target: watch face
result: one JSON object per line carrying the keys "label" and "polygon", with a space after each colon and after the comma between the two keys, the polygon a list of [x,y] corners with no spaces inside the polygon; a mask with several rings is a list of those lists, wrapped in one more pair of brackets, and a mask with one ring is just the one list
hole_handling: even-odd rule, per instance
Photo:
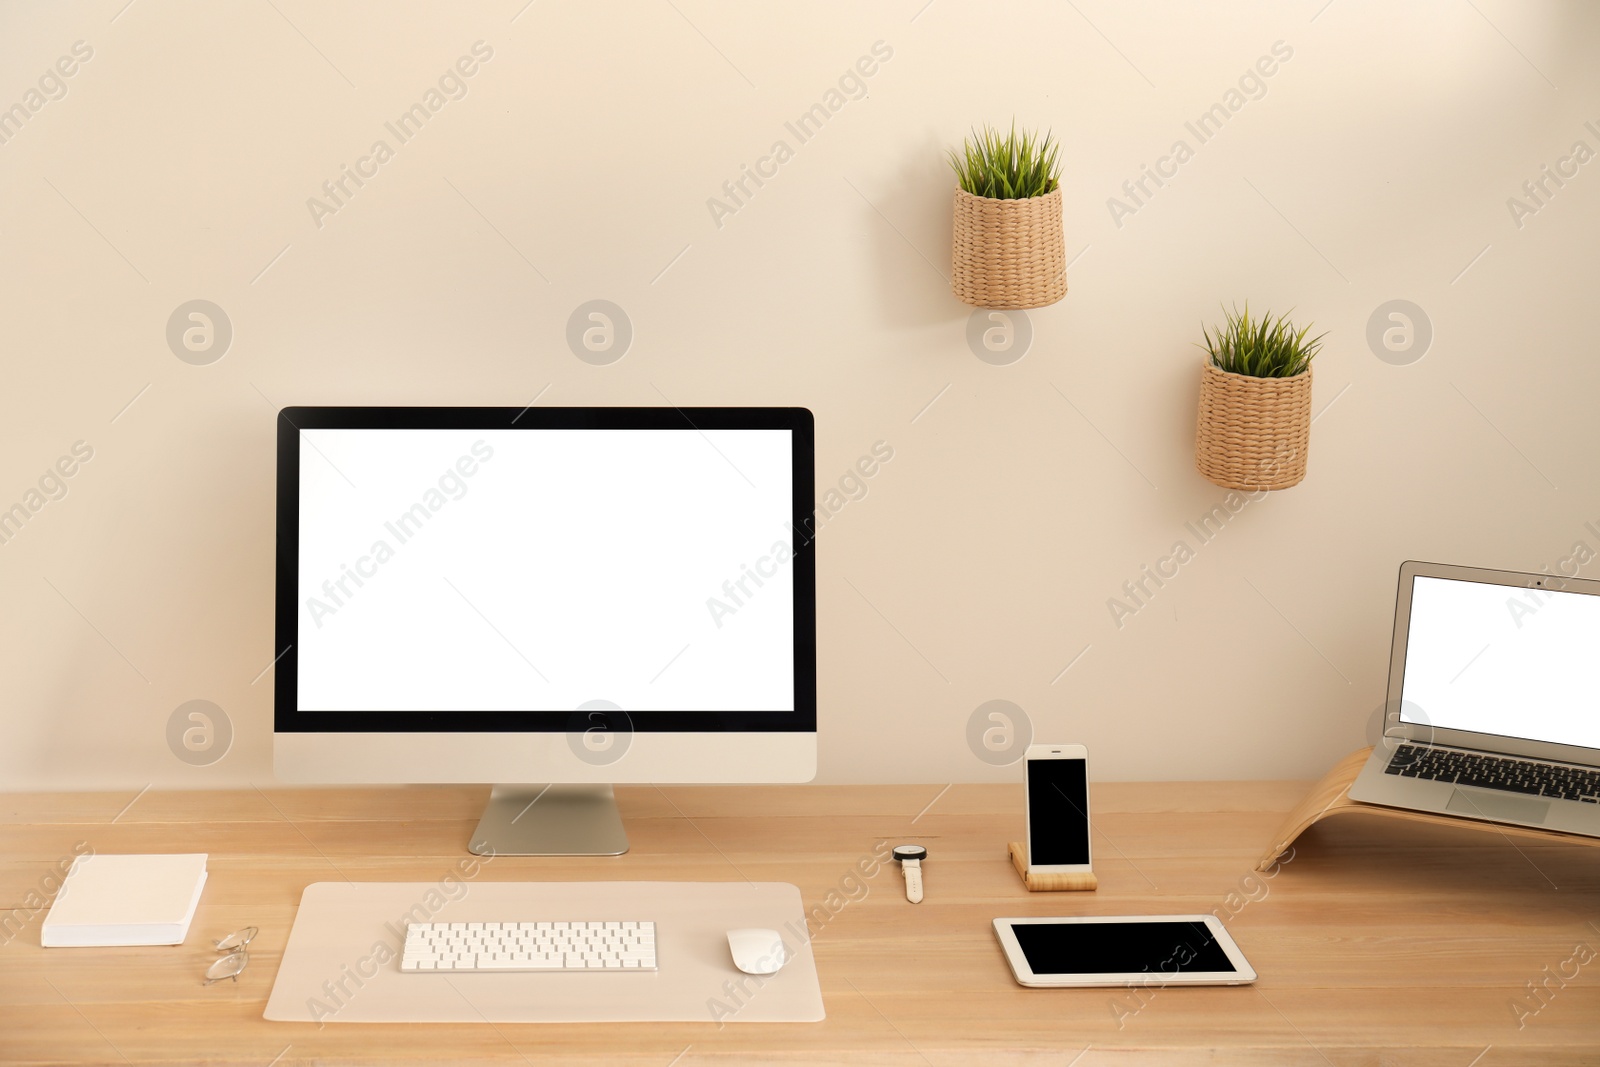
{"label": "watch face", "polygon": [[926,859],[927,851],[923,846],[907,845],[894,847],[892,854],[895,859],[901,861]]}

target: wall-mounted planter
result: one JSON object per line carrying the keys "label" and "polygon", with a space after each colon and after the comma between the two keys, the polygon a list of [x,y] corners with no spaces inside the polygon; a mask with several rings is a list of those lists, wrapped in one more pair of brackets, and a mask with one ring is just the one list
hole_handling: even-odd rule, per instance
{"label": "wall-mounted planter", "polygon": [[1196,437],[1196,465],[1201,474],[1216,485],[1239,490],[1276,490],[1292,487],[1304,479],[1307,468],[1312,402],[1312,368],[1292,377],[1256,377],[1221,370],[1208,360],[1203,364]]}
{"label": "wall-mounted planter", "polygon": [[951,287],[958,300],[977,307],[999,309],[1039,308],[1062,300],[1067,290],[1060,187],[1045,195],[1023,199],[997,199],[973,195],[958,187],[955,191]]}

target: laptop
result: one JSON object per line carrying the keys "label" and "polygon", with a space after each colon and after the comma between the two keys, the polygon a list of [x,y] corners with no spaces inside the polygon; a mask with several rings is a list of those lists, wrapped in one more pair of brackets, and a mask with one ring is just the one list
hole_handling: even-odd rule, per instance
{"label": "laptop", "polygon": [[1349,791],[1350,798],[1360,802],[1600,837],[1600,581],[1407,561],[1400,568],[1383,737]]}

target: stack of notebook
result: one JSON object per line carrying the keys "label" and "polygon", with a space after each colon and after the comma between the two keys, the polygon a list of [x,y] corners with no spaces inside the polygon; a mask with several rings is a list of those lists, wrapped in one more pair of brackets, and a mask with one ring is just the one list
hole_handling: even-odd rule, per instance
{"label": "stack of notebook", "polygon": [[207,878],[207,854],[149,855],[87,855],[76,858],[41,928],[41,944],[45,947],[139,946],[182,944],[186,936]]}

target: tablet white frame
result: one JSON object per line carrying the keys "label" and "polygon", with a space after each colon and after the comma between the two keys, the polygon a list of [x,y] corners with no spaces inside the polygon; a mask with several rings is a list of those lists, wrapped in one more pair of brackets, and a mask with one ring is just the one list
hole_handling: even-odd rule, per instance
{"label": "tablet white frame", "polygon": [[[1220,920],[1212,914],[1180,914],[1176,915],[1118,915],[1063,917],[1006,917],[992,920],[996,935],[1018,983],[1024,986],[1042,988],[1075,987],[1199,985],[1243,985],[1256,981],[1257,974]],[[1184,972],[1160,976],[1150,972],[1062,974],[1036,974],[1029,965],[1025,954],[1012,929],[1013,925],[1110,923],[1113,922],[1203,922],[1236,969],[1232,972]]]}

